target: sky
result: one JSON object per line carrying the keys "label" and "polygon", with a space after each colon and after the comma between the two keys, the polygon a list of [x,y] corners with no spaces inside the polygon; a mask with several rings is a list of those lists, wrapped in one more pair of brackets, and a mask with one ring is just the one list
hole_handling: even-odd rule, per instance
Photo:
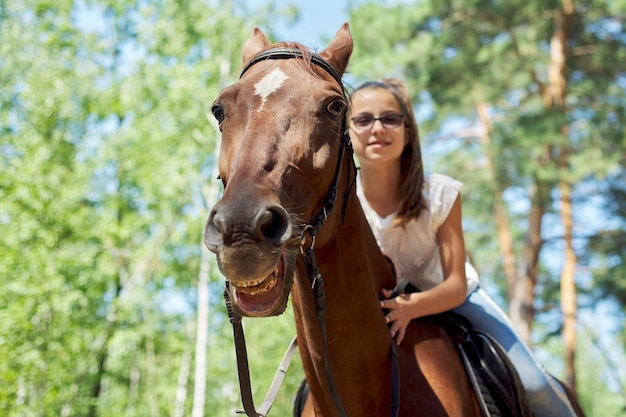
{"label": "sky", "polygon": [[[348,21],[348,15],[346,11],[348,4],[348,0],[275,0],[274,3],[279,6],[284,6],[290,4],[294,4],[298,6],[300,10],[300,17],[298,22],[292,27],[276,26],[275,31],[278,38],[273,41],[296,41],[314,49],[322,49],[326,46],[323,38],[331,38],[338,31],[342,24]],[[269,0],[254,0],[249,4],[254,5],[268,4]]]}

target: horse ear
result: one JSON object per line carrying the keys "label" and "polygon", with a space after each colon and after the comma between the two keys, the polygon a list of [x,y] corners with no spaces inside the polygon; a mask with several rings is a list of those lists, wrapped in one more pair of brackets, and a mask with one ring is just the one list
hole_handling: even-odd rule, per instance
{"label": "horse ear", "polygon": [[318,54],[323,58],[329,62],[340,74],[344,73],[348,64],[349,59],[353,49],[353,39],[349,29],[348,23],[344,23],[335,36],[331,43],[323,50]]}
{"label": "horse ear", "polygon": [[246,41],[243,46],[242,51],[242,58],[243,64],[247,63],[262,51],[268,48],[270,44],[267,38],[263,32],[259,28],[255,26],[251,35]]}

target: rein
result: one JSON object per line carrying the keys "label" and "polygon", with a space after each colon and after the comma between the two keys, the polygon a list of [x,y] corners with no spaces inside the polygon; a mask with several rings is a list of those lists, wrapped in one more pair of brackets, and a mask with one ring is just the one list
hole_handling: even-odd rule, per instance
{"label": "rein", "polygon": [[[333,180],[320,210],[310,223],[301,230],[301,238],[304,243],[304,234],[308,232],[311,238],[310,248],[301,251],[305,256],[305,265],[313,293],[315,308],[323,340],[326,378],[335,408],[341,417],[347,417],[337,391],[329,360],[325,315],[326,304],[323,279],[318,269],[314,249],[315,239],[325,221],[333,212],[337,196],[338,185],[345,153],[347,148],[350,158],[353,151],[347,129],[346,116],[342,122],[342,133],[337,165]],[[244,413],[249,417],[266,417],[269,411],[295,352],[297,342],[295,337],[286,351],[263,403],[259,409],[255,409],[252,395],[246,347],[242,324],[242,318],[233,311],[229,291],[229,283],[227,280],[224,296],[234,335],[240,388],[244,410],[237,410],[238,415]],[[304,53],[298,49],[274,48],[260,53],[247,64],[241,72],[240,78],[256,63],[269,59],[282,59],[305,58]],[[392,381],[391,417],[397,417],[399,410],[399,370],[396,347],[391,340]],[[310,54],[311,62],[328,72],[341,87],[345,98],[346,94],[341,77],[329,63],[317,54]],[[354,182],[348,178],[341,215],[344,219],[347,202]]]}

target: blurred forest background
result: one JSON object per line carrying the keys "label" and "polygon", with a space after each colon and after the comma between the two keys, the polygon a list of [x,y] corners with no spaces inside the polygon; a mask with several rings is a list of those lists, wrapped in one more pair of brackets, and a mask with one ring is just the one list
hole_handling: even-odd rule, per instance
{"label": "blurred forest background", "polygon": [[[232,335],[221,295],[224,282],[202,243],[203,222],[219,194],[214,169],[219,134],[207,112],[219,89],[236,80],[241,46],[256,24],[275,39],[276,28],[298,22],[298,6],[235,0],[0,0],[0,414],[7,417],[26,416],[232,416],[240,404]],[[389,75],[401,76],[410,84],[419,118],[427,170],[443,172],[462,180],[467,245],[487,290],[503,305],[549,371],[575,385],[588,416],[626,416],[626,250],[626,0],[454,0],[416,0],[412,1],[345,2],[356,46],[346,79],[349,89],[363,80]],[[293,335],[293,316],[289,308],[284,317],[245,321],[255,399],[259,404]],[[295,359],[270,415],[291,416],[291,400],[304,374]]]}

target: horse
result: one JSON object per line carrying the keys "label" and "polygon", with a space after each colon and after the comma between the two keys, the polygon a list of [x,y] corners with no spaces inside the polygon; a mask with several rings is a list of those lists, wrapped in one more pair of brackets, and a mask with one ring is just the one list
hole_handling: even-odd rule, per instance
{"label": "horse", "polygon": [[[343,416],[480,416],[480,410],[464,368],[448,335],[438,325],[415,319],[407,329],[405,340],[398,347],[392,340],[379,305],[380,289],[395,286],[395,278],[367,223],[354,189],[356,171],[347,134],[348,100],[341,80],[353,48],[353,40],[346,22],[325,49],[316,54],[297,42],[271,43],[257,26],[242,48],[243,69],[239,80],[222,90],[212,105],[211,111],[218,121],[222,136],[219,160],[219,175],[224,187],[222,197],[210,211],[204,232],[205,245],[216,254],[218,266],[229,284],[227,291],[234,311],[243,317],[266,317],[283,313],[291,293],[300,356],[311,397],[303,415],[328,417]],[[324,296],[321,301],[314,293],[322,281]],[[342,210],[333,210],[335,201]]]}

